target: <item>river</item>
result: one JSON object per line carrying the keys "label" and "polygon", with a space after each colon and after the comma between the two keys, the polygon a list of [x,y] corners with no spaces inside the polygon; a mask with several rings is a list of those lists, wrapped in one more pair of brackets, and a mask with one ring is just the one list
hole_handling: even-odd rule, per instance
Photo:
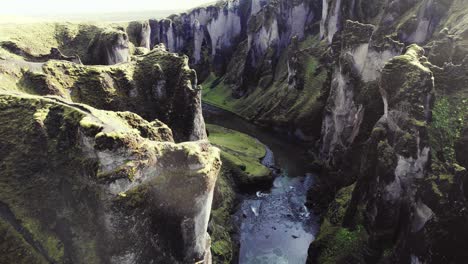
{"label": "river", "polygon": [[249,194],[245,196],[237,212],[233,217],[235,222],[239,224],[239,235],[240,247],[238,259],[240,264],[302,264],[306,262],[308,247],[315,237],[318,230],[317,217],[305,207],[307,190],[312,186],[315,176],[308,165],[312,162],[306,158],[307,147],[291,138],[282,136],[253,124],[234,114],[212,106],[204,105],[203,109],[206,122],[242,132],[254,137],[267,146],[269,155],[263,161],[266,166],[273,166],[278,169],[272,188],[267,191],[259,191],[255,194]]}

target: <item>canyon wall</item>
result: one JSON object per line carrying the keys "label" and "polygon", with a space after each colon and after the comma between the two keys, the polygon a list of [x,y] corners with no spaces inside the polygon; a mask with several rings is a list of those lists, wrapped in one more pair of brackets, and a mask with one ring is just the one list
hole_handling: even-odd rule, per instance
{"label": "canyon wall", "polygon": [[[221,165],[219,150],[209,145],[201,108],[201,92],[198,86],[196,73],[188,66],[188,57],[167,52],[163,46],[134,55],[128,34],[120,27],[104,29],[86,25],[73,29],[63,25],[55,25],[53,38],[60,36],[59,43],[70,43],[68,48],[52,48],[50,54],[36,53],[23,45],[22,41],[0,43],[0,118],[2,137],[0,141],[0,222],[2,263],[211,263],[211,239],[207,232],[216,181]],[[139,35],[141,45],[145,46],[144,35]],[[66,54],[79,54],[82,56],[65,56],[62,51]],[[51,48],[44,43],[44,51]]]}
{"label": "canyon wall", "polygon": [[[467,171],[463,169],[464,127],[466,123],[466,80],[462,76],[466,76],[467,2],[463,0],[431,1],[355,1],[325,0],[317,1],[231,1],[197,9],[160,21],[150,20],[153,43],[165,43],[169,50],[190,55],[190,63],[200,71],[204,101],[237,113],[259,124],[288,133],[303,140],[315,141],[323,169],[311,202],[313,207],[325,215],[319,238],[311,248],[311,260],[338,262],[349,258],[371,263],[384,261],[437,263],[441,261],[458,261],[462,259],[464,242],[456,237],[453,249],[442,245],[449,235],[440,235],[445,231],[455,237],[454,230],[446,223],[462,223],[467,216],[454,213],[466,207],[464,186]],[[343,235],[349,235],[354,240],[340,248],[336,247]],[[352,245],[362,247],[355,254]],[[216,30],[220,25],[225,29],[222,34]],[[449,213],[439,209],[447,205]],[[466,230],[465,225],[459,225],[461,230]]]}

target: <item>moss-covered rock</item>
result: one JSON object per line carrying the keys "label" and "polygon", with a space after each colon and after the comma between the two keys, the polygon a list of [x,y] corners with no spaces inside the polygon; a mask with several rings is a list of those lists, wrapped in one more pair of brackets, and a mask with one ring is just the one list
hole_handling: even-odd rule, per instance
{"label": "moss-covered rock", "polygon": [[212,240],[212,245],[213,263],[231,263],[235,259],[238,248],[235,237],[235,224],[232,219],[232,214],[234,214],[236,206],[236,192],[237,190],[235,181],[236,175],[232,171],[231,165],[224,162],[215,187],[214,194],[213,204],[209,228],[209,232]]}
{"label": "moss-covered rock", "polygon": [[206,233],[215,183],[220,166],[219,151],[205,142],[188,143],[176,145],[173,141],[170,129],[158,121],[150,123],[133,113],[100,111],[85,105],[72,103],[56,97],[43,97],[15,94],[0,94],[0,118],[6,125],[1,127],[0,152],[0,164],[2,168],[0,180],[0,230],[4,233],[1,248],[4,259],[22,256],[21,261],[65,263],[107,263],[127,261],[142,263],[154,261],[159,262],[182,263],[202,261],[209,256],[209,239]]}
{"label": "moss-covered rock", "polygon": [[206,133],[201,108],[200,91],[196,84],[197,80],[195,72],[188,67],[187,57],[170,53],[160,46],[150,52],[139,57],[134,61],[113,66],[94,66],[82,65],[61,61],[49,61],[43,67],[44,74],[40,74],[45,82],[62,91],[63,96],[77,102],[83,103],[106,110],[121,111],[132,111],[142,116],[148,120],[158,119],[169,125],[173,131],[176,141],[184,141],[206,139]]}
{"label": "moss-covered rock", "polygon": [[247,187],[267,185],[272,181],[272,177],[270,169],[261,164],[261,160],[266,154],[265,146],[263,145],[255,139],[245,134],[225,128],[213,125],[208,125],[209,138],[210,142],[222,150],[221,155],[224,163],[230,170],[234,171],[230,174],[234,174],[233,180],[242,187]]}

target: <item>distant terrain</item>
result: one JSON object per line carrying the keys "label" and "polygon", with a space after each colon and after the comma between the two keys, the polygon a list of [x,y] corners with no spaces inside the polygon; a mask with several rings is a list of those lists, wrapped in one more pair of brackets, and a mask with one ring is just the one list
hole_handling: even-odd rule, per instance
{"label": "distant terrain", "polygon": [[0,24],[13,24],[24,23],[47,22],[61,22],[65,21],[70,22],[99,22],[103,21],[108,22],[127,22],[137,20],[144,20],[150,18],[158,19],[170,16],[172,14],[180,13],[184,11],[182,8],[177,10],[148,10],[142,11],[120,12],[98,13],[84,13],[70,14],[58,15],[52,14],[34,15],[26,16],[0,15]]}

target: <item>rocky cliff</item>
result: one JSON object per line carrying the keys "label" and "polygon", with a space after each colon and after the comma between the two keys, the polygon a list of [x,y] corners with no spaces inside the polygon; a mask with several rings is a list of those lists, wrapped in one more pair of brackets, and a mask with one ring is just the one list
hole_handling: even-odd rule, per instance
{"label": "rocky cliff", "polygon": [[[197,85],[196,73],[188,67],[188,57],[170,53],[162,46],[130,57],[131,42],[122,28],[103,28],[80,25],[73,35],[69,26],[56,25],[54,31],[69,48],[59,47],[66,55],[75,50],[79,56],[71,57],[64,55],[55,47],[49,55],[32,50],[50,50],[49,43],[25,48],[21,39],[14,42],[4,42],[0,48],[0,118],[2,139],[0,139],[0,217],[0,251],[4,263],[211,263],[211,240],[207,232],[216,181],[221,164],[219,151],[208,143],[201,108],[201,92]],[[113,65],[94,65],[90,59],[96,59],[95,64],[117,64]]]}
{"label": "rocky cliff", "polygon": [[[468,35],[468,0],[353,0],[228,0],[163,19],[129,23],[126,29],[116,25],[107,29],[90,25],[56,25],[54,32],[60,53],[48,54],[51,45],[44,45],[40,54],[20,43],[3,42],[0,52],[0,80],[7,105],[22,104],[21,111],[27,111],[32,126],[13,128],[36,141],[19,141],[30,147],[45,143],[52,162],[38,165],[54,171],[61,167],[53,163],[74,164],[75,160],[60,160],[71,155],[56,157],[60,144],[71,144],[82,152],[76,156],[94,160],[94,171],[79,174],[87,176],[85,184],[97,177],[95,188],[117,188],[118,192],[97,197],[93,205],[104,209],[106,227],[97,220],[97,230],[103,230],[103,239],[112,238],[119,242],[118,250],[104,243],[103,259],[119,262],[151,259],[183,262],[203,259],[205,250],[206,210],[210,200],[212,172],[201,172],[196,179],[205,180],[192,185],[205,191],[189,189],[190,193],[165,194],[157,188],[178,187],[155,181],[134,183],[131,175],[148,175],[148,167],[162,166],[161,173],[166,174],[164,159],[171,160],[173,151],[183,167],[170,178],[179,183],[204,168],[216,168],[216,152],[202,143],[175,144],[170,141],[205,140],[206,134],[201,109],[201,100],[236,113],[257,123],[314,144],[322,169],[317,183],[311,191],[310,206],[323,216],[320,231],[309,252],[310,263],[466,263],[468,227],[467,199]],[[58,214],[34,215],[37,222],[27,223],[31,208],[23,209],[22,193],[34,196],[25,177],[6,177],[2,227],[14,243],[5,245],[22,245],[17,252],[32,252],[49,262],[75,256],[102,243],[81,244],[83,240],[71,226],[79,230],[81,223],[62,224]],[[138,135],[103,135],[81,119],[77,121],[66,113],[75,111],[87,116],[94,112],[114,116],[120,125],[108,131],[125,131],[130,127],[139,131]],[[180,244],[162,230],[148,230],[132,220],[160,221],[158,212],[173,212],[175,227],[170,225],[163,230],[176,230]],[[130,245],[108,230],[109,226],[137,226]],[[17,146],[6,139],[2,161],[7,172],[18,158],[12,148]],[[133,111],[150,121],[160,119],[172,129],[173,138],[169,129],[157,121],[149,123],[129,114],[98,111],[69,101],[114,111]],[[50,193],[36,201],[49,200],[67,187],[67,183],[51,182]],[[174,204],[158,204],[162,208],[145,205],[147,201],[168,201],[173,199],[183,204],[181,214],[173,210]],[[95,145],[75,145],[90,128],[96,134],[89,136]],[[10,184],[24,186],[20,193],[10,196]],[[68,62],[79,57],[84,64],[116,64],[111,66],[91,66]],[[160,251],[147,251],[148,241],[166,243],[156,246]],[[64,219],[71,213],[67,204],[58,204]],[[98,177],[102,168],[109,169],[107,181],[102,183]],[[188,229],[181,217],[191,205],[195,210],[189,212]],[[22,166],[27,172],[13,175],[34,175],[35,167]],[[25,96],[24,93],[58,96],[62,98]],[[191,152],[201,161],[196,166],[191,163]],[[76,170],[66,170],[63,175],[73,174],[69,178],[76,179]],[[4,131],[15,140],[19,140],[9,127]],[[41,175],[37,184],[47,184],[49,180]],[[70,122],[73,133],[62,135]],[[99,116],[103,129],[111,126]],[[127,162],[142,162],[137,166],[126,166]],[[38,229],[54,234],[42,236]],[[9,120],[17,117],[7,111]],[[185,155],[185,146],[190,146],[189,154]],[[145,186],[156,191],[146,192]]]}
{"label": "rocky cliff", "polygon": [[[183,53],[190,56],[190,65],[197,70],[199,81],[204,83],[205,93],[211,93],[213,98],[210,102],[237,112],[248,118],[268,126],[276,126],[305,139],[312,135],[319,136],[318,129],[304,122],[307,118],[319,119],[324,100],[319,101],[322,85],[326,80],[326,72],[316,68],[319,58],[324,49],[315,39],[309,38],[307,43],[315,45],[299,45],[289,48],[292,39],[296,38],[298,43],[305,43],[307,32],[318,32],[321,8],[320,1],[264,1],[236,0],[234,1],[223,1],[211,6],[196,8],[185,13],[171,16],[162,20],[149,20],[151,48],[161,42],[166,45],[169,51]],[[288,67],[288,55],[294,53],[300,58],[301,63]],[[286,101],[287,108],[299,100],[294,109],[286,109],[280,105],[280,101]],[[135,32],[134,29],[147,22],[134,22],[128,32]],[[288,78],[294,71],[299,85],[292,84],[293,77]],[[147,35],[147,28],[141,31],[137,30],[133,35]],[[264,95],[255,88],[260,86],[268,90]],[[282,91],[285,86],[292,88],[289,92]],[[228,101],[237,100],[235,105],[230,105]],[[320,77],[316,79],[309,76],[314,74]],[[303,97],[302,89],[307,92],[307,96]],[[142,46],[137,39],[135,46]],[[265,99],[275,97],[273,101]],[[291,79],[291,86],[286,79]],[[256,90],[257,94],[252,95]]]}
{"label": "rocky cliff", "polygon": [[[112,66],[93,66],[79,64],[62,60],[48,60],[44,62],[34,62],[24,61],[22,57],[13,57],[3,60],[4,70],[0,71],[0,77],[6,82],[2,88],[9,90],[19,90],[24,92],[42,95],[56,95],[66,99],[90,105],[104,110],[121,111],[132,111],[149,120],[158,119],[167,124],[174,131],[174,137],[177,142],[207,139],[205,126],[201,110],[201,90],[197,84],[197,74],[188,66],[188,58],[167,52],[164,47],[157,46],[149,53],[139,56],[134,56],[132,61]],[[113,45],[100,44],[107,48],[112,49]],[[107,56],[105,51],[100,50],[99,54]],[[100,39],[102,34],[95,36]],[[122,32],[121,36],[127,36]]]}
{"label": "rocky cliff", "polygon": [[465,188],[467,174],[458,150],[465,149],[462,131],[467,115],[466,82],[463,76],[467,74],[464,60],[468,53],[466,49],[466,1],[382,1],[375,3],[363,1],[343,2],[338,0],[324,2],[324,16],[321,23],[321,37],[330,44],[333,62],[330,66],[333,75],[323,121],[320,145],[320,155],[325,165],[319,184],[315,187],[322,195],[313,202],[316,210],[324,210],[324,219],[318,238],[311,247],[309,260],[323,263],[346,262],[385,263],[462,263],[466,256],[464,252],[466,231],[464,210],[467,206]]}
{"label": "rocky cliff", "polygon": [[[462,262],[464,244],[463,240],[466,202],[464,193],[466,178],[464,154],[466,147],[467,84],[466,80],[468,3],[464,0],[430,1],[348,1],[334,0],[312,1],[228,1],[197,9],[159,21],[151,20],[151,43],[166,43],[169,50],[188,54],[192,65],[199,70],[204,89],[203,96],[206,102],[237,113],[260,124],[292,134],[301,139],[317,142],[318,155],[323,164],[322,176],[315,188],[313,207],[325,215],[319,238],[311,249],[311,258],[325,263],[348,262],[408,262],[419,263]],[[444,246],[450,236],[455,238],[450,247]],[[458,223],[459,236],[450,224]]]}
{"label": "rocky cliff", "polygon": [[19,257],[21,263],[145,263],[153,261],[163,263],[177,263],[198,262],[210,257],[209,248],[209,237],[206,233],[215,183],[220,164],[219,153],[206,142],[174,144],[170,128],[158,121],[148,122],[131,112],[107,112],[84,105],[71,103],[55,97],[40,97],[21,94],[2,94],[0,100],[2,110],[0,116],[2,120],[1,161],[2,166],[0,223],[4,239],[1,245],[3,260],[17,261]]}

